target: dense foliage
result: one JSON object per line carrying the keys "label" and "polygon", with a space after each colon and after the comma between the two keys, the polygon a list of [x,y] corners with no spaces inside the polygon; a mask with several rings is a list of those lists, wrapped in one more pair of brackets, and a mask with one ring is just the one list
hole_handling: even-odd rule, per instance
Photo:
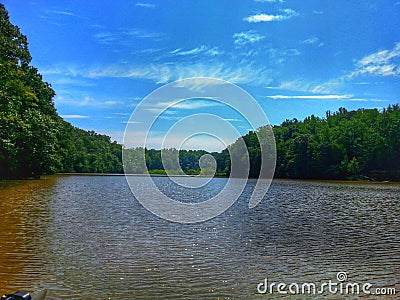
{"label": "dense foliage", "polygon": [[325,120],[312,116],[301,122],[294,120],[285,122],[274,130],[277,143],[278,155],[276,175],[280,177],[305,178],[368,178],[381,180],[390,179],[400,180],[400,112],[399,105],[387,107],[381,113],[376,109],[360,109],[356,111],[348,111],[342,107],[337,113],[327,112]]}
{"label": "dense foliage", "polygon": [[[280,178],[319,179],[353,179],[376,180],[393,180],[400,181],[400,105],[394,105],[380,111],[373,109],[360,109],[356,111],[348,111],[341,107],[338,112],[332,113],[328,111],[325,118],[311,116],[302,121],[294,120],[287,120],[280,125],[273,127],[276,143],[277,158],[275,176]],[[262,136],[264,127],[255,132],[250,132],[242,137],[246,144],[250,160],[249,177],[258,177],[261,163],[260,145],[258,136]],[[224,150],[218,153],[212,153],[217,163],[217,169],[218,175],[229,175],[231,158],[228,151],[232,152],[232,159],[241,159],[241,157],[235,157],[235,142]],[[180,156],[182,169],[188,174],[195,174],[199,173],[197,160],[207,152],[201,151],[181,151]],[[160,150],[146,150],[146,162],[150,172],[163,169]]]}
{"label": "dense foliage", "polygon": [[115,143],[111,143],[109,137],[85,131],[75,128],[58,116],[53,102],[54,92],[50,85],[44,81],[36,68],[30,66],[31,58],[28,48],[27,38],[21,34],[19,28],[10,23],[8,14],[4,6],[0,3],[0,178],[36,178],[45,173],[68,171],[87,172],[122,172],[121,155],[121,146]]}
{"label": "dense foliage", "polygon": [[[302,121],[294,120],[287,120],[280,125],[273,128],[276,141],[277,159],[275,177],[286,178],[331,179],[400,180],[400,109],[398,104],[379,111],[375,109],[360,109],[356,111],[348,111],[341,107],[338,112],[332,113],[328,111],[325,119],[311,116]],[[247,144],[257,148],[255,133],[250,133],[243,137]],[[251,161],[257,161],[257,152],[249,151]],[[254,164],[250,168],[257,168],[258,163]],[[256,174],[258,170],[254,170],[252,174]]]}

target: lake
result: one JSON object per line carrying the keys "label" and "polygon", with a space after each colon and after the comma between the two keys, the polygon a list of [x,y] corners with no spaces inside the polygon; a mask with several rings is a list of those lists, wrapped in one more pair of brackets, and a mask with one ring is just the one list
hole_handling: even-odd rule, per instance
{"label": "lake", "polygon": [[[48,289],[48,299],[268,299],[288,299],[293,297],[277,294],[258,295],[257,286],[267,278],[269,282],[300,283],[308,282],[319,283],[336,280],[337,272],[345,272],[349,282],[367,282],[376,287],[391,287],[400,292],[400,184],[380,184],[274,180],[268,193],[256,208],[248,209],[248,197],[256,181],[250,179],[244,192],[237,202],[223,214],[206,222],[188,225],[169,222],[155,216],[142,207],[133,197],[124,176],[92,176],[56,175],[29,181],[0,181],[0,294],[17,290],[30,291]],[[216,193],[228,180],[216,177],[200,192],[169,189],[170,181],[165,177],[155,177],[155,182],[173,197],[197,200],[207,193]],[[342,299],[342,295],[325,294],[325,298]],[[388,296],[384,299],[395,299],[397,296]]]}

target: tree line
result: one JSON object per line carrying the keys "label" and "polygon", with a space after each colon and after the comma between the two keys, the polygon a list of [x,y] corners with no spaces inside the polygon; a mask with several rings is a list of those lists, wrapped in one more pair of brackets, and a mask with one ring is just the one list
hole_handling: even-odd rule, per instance
{"label": "tree line", "polygon": [[[230,175],[232,161],[245,161],[239,140],[220,152],[209,153],[203,150],[184,150],[168,149],[164,151],[151,149],[124,149],[109,137],[92,131],[86,131],[73,126],[58,115],[53,102],[55,93],[50,84],[44,82],[37,69],[30,65],[31,59],[26,36],[22,35],[18,27],[11,24],[5,6],[0,3],[0,179],[15,178],[37,178],[44,174],[63,172],[118,173],[124,172],[122,159],[124,153],[125,173],[140,173],[165,174],[166,170],[174,174],[199,174],[202,166],[203,174]],[[400,180],[400,105],[392,105],[380,111],[376,109],[361,109],[351,112],[342,107],[336,112],[327,112],[323,119],[312,115],[302,121],[296,119],[284,121],[280,126],[262,127],[243,136],[249,157],[248,174],[252,177],[259,177],[261,162],[261,148],[266,152],[268,159],[272,159],[271,154],[276,152],[276,162],[275,177],[286,178],[333,179]],[[272,142],[271,137],[267,134],[272,128],[276,143]],[[141,163],[144,155],[145,164]]]}
{"label": "tree line", "polygon": [[[320,118],[313,115],[301,121],[296,119],[284,121],[281,125],[272,127],[276,145],[276,159],[275,178],[310,179],[396,180],[400,182],[400,105],[391,105],[382,110],[374,109],[359,109],[355,111],[349,111],[342,107],[336,112],[327,112],[325,118]],[[249,177],[259,177],[261,161],[261,154],[260,139],[269,128],[266,126],[250,132],[242,137],[246,145],[249,158]],[[234,151],[238,146],[238,141],[219,152],[211,153],[216,162],[216,174],[222,176],[229,176],[231,160],[242,160],[243,151]],[[165,167],[175,170],[169,163],[163,164],[161,157],[161,150],[149,150],[145,149],[147,170],[133,170],[134,161],[127,160],[128,172],[149,173],[163,173]],[[195,151],[185,151],[179,151],[179,162],[182,169],[186,174],[198,174],[200,170],[198,162],[199,158],[208,152],[199,150]],[[264,146],[264,151],[272,153],[273,149]],[[139,149],[128,149],[131,156]],[[269,144],[266,140],[261,138],[261,142]],[[173,148],[165,151],[178,151]]]}
{"label": "tree line", "polygon": [[[284,178],[319,179],[354,179],[377,180],[393,180],[400,181],[400,105],[392,105],[382,110],[374,109],[360,109],[353,111],[349,111],[342,107],[336,112],[327,112],[325,118],[320,118],[313,115],[299,122],[297,119],[287,120],[280,125],[273,127],[274,136],[276,141],[276,150],[277,156],[275,177]],[[243,137],[247,145],[258,149],[256,133],[251,132]],[[250,160],[257,161],[259,154],[250,152]],[[260,162],[259,161],[251,165],[254,174]]]}
{"label": "tree line", "polygon": [[[213,174],[216,168],[213,164],[213,160],[210,160],[210,157],[205,156],[208,152],[204,150],[178,150],[174,148],[159,150],[136,147],[138,148],[126,149],[123,150],[124,162],[124,169],[127,174],[165,174],[182,175],[198,175],[203,169],[203,173],[208,175]],[[220,175],[226,176],[226,172],[220,172]]]}

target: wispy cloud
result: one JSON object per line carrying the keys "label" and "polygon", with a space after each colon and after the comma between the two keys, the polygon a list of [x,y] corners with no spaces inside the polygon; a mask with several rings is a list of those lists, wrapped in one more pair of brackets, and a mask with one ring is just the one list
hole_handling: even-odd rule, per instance
{"label": "wispy cloud", "polygon": [[314,36],[312,36],[302,41],[303,44],[314,45],[318,47],[322,47],[324,44],[325,43],[321,42],[319,38]]}
{"label": "wispy cloud", "polygon": [[52,14],[68,16],[78,17],[79,16],[73,13],[68,11],[54,10],[46,10],[45,13],[48,14]]}
{"label": "wispy cloud", "polygon": [[[180,110],[188,110],[204,108],[218,106],[222,105],[217,101],[193,99],[186,99],[182,101],[159,102],[155,105],[158,111],[160,110],[159,108],[169,108]],[[152,109],[147,109],[150,110]]]}
{"label": "wispy cloud", "polygon": [[162,34],[154,32],[150,32],[136,28],[131,29],[122,29],[112,32],[101,32],[93,35],[93,37],[97,43],[102,44],[111,44],[116,45],[114,44],[125,45],[131,45],[132,39],[151,39],[155,41],[159,41],[162,40]]}
{"label": "wispy cloud", "polygon": [[[90,87],[95,85],[94,83],[89,81],[85,79],[81,79],[73,78],[61,77],[63,78],[55,78],[51,80],[51,84],[54,86],[65,86],[86,87]],[[51,76],[53,74],[46,74]],[[44,74],[46,73],[42,72],[40,73]]]}
{"label": "wispy cloud", "polygon": [[160,119],[171,121],[177,121],[182,119],[182,117],[181,116],[177,116],[165,115],[163,114],[157,117]]}
{"label": "wispy cloud", "polygon": [[239,119],[233,118],[223,118],[224,121],[233,122],[242,122],[244,121]]}
{"label": "wispy cloud", "polygon": [[226,84],[226,82],[213,79],[213,78],[198,77],[196,78],[192,78],[189,80],[181,80],[174,83],[174,87],[185,88],[194,91],[199,91],[204,89],[205,88],[218,85],[222,85]]}
{"label": "wispy cloud", "polygon": [[398,43],[391,49],[378,51],[368,55],[357,61],[353,70],[348,72],[342,76],[335,78],[323,83],[312,86],[310,83],[308,90],[309,91],[317,93],[330,93],[342,90],[350,83],[359,84],[356,80],[366,75],[379,77],[396,76],[400,76],[400,43]]}
{"label": "wispy cloud", "polygon": [[379,51],[366,56],[357,62],[356,66],[356,70],[350,74],[350,78],[361,75],[386,76],[400,76],[400,43],[397,43],[392,49]]}
{"label": "wispy cloud", "polygon": [[239,46],[243,46],[248,44],[252,44],[256,42],[258,42],[264,39],[266,37],[262,35],[253,30],[252,30],[244,32],[236,33],[233,35],[234,43]]}
{"label": "wispy cloud", "polygon": [[150,104],[146,104],[145,110],[153,114],[158,115],[161,119],[168,120],[178,120],[182,118],[182,116],[178,112],[200,109],[218,106],[221,106],[221,103],[215,100],[209,99],[211,100],[195,99],[188,99],[178,99],[171,101],[162,101]]}
{"label": "wispy cloud", "polygon": [[144,55],[152,55],[156,53],[158,53],[166,49],[164,48],[149,48],[147,49],[143,49],[135,52],[135,54]]}
{"label": "wispy cloud", "polygon": [[282,3],[285,1],[283,0],[254,0],[255,2],[266,3],[273,3],[277,2]]}
{"label": "wispy cloud", "polygon": [[268,98],[275,99],[312,99],[310,100],[317,99],[325,100],[340,99],[349,99],[353,97],[353,95],[273,95],[269,96],[265,96]]}
{"label": "wispy cloud", "polygon": [[146,8],[155,8],[155,5],[150,3],[147,3],[139,2],[135,4],[136,6]]}
{"label": "wispy cloud", "polygon": [[89,118],[89,116],[83,115],[61,115],[62,118],[67,119],[84,119]]}
{"label": "wispy cloud", "polygon": [[297,48],[286,49],[270,48],[265,50],[263,54],[268,56],[270,60],[276,64],[283,64],[288,58],[300,55],[301,53]]}
{"label": "wispy cloud", "polygon": [[67,18],[71,17],[78,18],[83,18],[76,14],[69,11],[61,10],[45,10],[43,14],[40,17],[45,20],[46,20],[47,23],[61,27],[66,26]]}
{"label": "wispy cloud", "polygon": [[313,14],[320,15],[322,15],[324,12],[320,10],[313,10]]}
{"label": "wispy cloud", "polygon": [[277,95],[267,96],[264,98],[268,98],[276,100],[294,99],[301,100],[329,100],[359,102],[388,102],[388,100],[371,98],[366,97],[364,98],[355,98],[354,95],[348,94],[331,94],[317,95],[314,94],[310,95]]}
{"label": "wispy cloud", "polygon": [[182,62],[171,64],[152,64],[139,66],[115,65],[103,66],[98,68],[94,67],[85,68],[81,67],[66,66],[63,68],[58,66],[53,69],[47,67],[46,72],[49,74],[64,76],[80,77],[93,79],[102,78],[125,78],[151,80],[157,83],[166,83],[185,78],[204,77],[218,78],[224,80],[237,84],[267,85],[272,81],[268,70],[262,67],[251,64],[235,65],[227,64],[223,62],[211,62],[202,60],[198,62]]}
{"label": "wispy cloud", "polygon": [[291,9],[283,9],[281,14],[276,15],[270,14],[260,14],[252,15],[248,17],[243,19],[243,20],[248,22],[251,23],[267,22],[278,21],[282,21],[287,20],[293,17],[298,15],[299,14],[295,11]]}
{"label": "wispy cloud", "polygon": [[[277,87],[280,89],[295,91],[308,92],[319,94],[346,93],[350,84],[357,85],[376,84],[382,82],[369,82],[365,81],[359,82],[359,78],[364,79],[364,76],[375,76],[379,77],[396,76],[396,77],[400,76],[400,43],[396,43],[392,49],[382,50],[365,56],[356,62],[353,70],[350,70],[341,76],[321,83],[315,82],[308,82],[302,79],[284,82],[283,82]],[[372,98],[367,101],[375,101]]]}
{"label": "wispy cloud", "polygon": [[174,56],[184,56],[197,55],[216,56],[222,54],[222,53],[217,47],[213,47],[211,48],[207,46],[203,45],[200,46],[189,50],[184,50],[180,48],[174,50],[170,52],[169,53]]}
{"label": "wispy cloud", "polygon": [[96,24],[91,24],[90,27],[98,29],[105,29],[106,27],[104,25]]}
{"label": "wispy cloud", "polygon": [[106,105],[111,106],[116,105],[121,103],[118,101],[113,100],[110,100],[102,102]]}
{"label": "wispy cloud", "polygon": [[84,97],[73,95],[63,95],[61,90],[61,92],[55,97],[55,102],[58,104],[69,105],[83,107],[109,108],[123,103],[123,101],[112,100],[108,100],[104,101],[96,100],[93,97],[89,96],[82,96]]}

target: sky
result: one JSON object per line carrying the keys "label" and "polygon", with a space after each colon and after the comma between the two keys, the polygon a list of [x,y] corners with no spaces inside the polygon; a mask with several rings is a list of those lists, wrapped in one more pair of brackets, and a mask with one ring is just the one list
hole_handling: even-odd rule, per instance
{"label": "sky", "polygon": [[[140,123],[130,118],[132,114],[145,97],[166,84],[182,79],[197,77],[209,77],[227,81],[248,92],[257,102],[271,124],[278,125],[286,119],[296,118],[301,120],[310,115],[324,117],[327,110],[336,111],[340,106],[349,109],[386,107],[400,102],[400,1],[380,0],[371,1],[321,0],[204,0],[200,1],[150,0],[125,1],[119,0],[76,1],[56,0],[3,0],[13,24],[19,26],[23,34],[27,35],[32,58],[32,63],[52,86],[56,93],[54,100],[58,113],[75,126],[105,134],[122,143],[126,126]],[[168,109],[156,120],[150,147],[160,148],[160,142],[172,126],[185,117],[201,113],[213,114],[234,127],[239,134],[244,134],[253,128],[245,121],[252,118],[251,113],[247,116],[206,98],[188,99]],[[187,147],[220,150],[225,144],[203,137],[186,144]],[[153,105],[160,107],[166,103],[161,99]],[[226,139],[227,144],[235,139],[231,137]],[[206,121],[213,125],[213,118]],[[205,88],[198,84],[197,89]]]}

